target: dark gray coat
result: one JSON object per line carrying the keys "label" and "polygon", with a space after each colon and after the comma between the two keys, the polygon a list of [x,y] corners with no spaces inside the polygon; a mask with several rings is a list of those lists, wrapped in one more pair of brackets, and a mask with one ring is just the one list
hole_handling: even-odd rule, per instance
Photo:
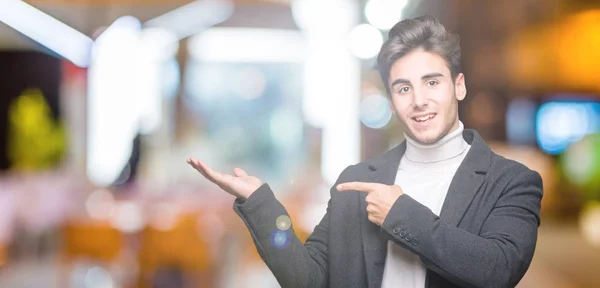
{"label": "dark gray coat", "polygon": [[406,148],[405,142],[375,158],[346,168],[331,189],[327,212],[304,245],[296,237],[292,228],[288,230],[289,243],[283,248],[274,247],[271,237],[277,228],[276,220],[279,215],[287,215],[286,210],[275,197],[268,184],[264,184],[244,202],[235,200],[234,209],[248,227],[259,253],[282,287],[381,287],[388,239],[420,256],[427,269],[426,287],[515,287],[527,270],[535,250],[542,192],[542,179],[538,173],[517,162],[503,158],[493,152],[476,131],[465,128],[462,136],[472,146],[453,178],[439,218],[429,209],[405,194],[398,198],[381,227],[369,222],[366,211],[366,193],[350,192],[339,192],[334,188],[337,184],[351,181],[376,182],[390,185],[394,183],[400,160]]}

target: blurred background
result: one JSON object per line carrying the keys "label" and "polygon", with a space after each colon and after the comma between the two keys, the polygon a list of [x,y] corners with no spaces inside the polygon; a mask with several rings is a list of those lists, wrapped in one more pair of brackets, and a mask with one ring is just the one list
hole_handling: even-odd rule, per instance
{"label": "blurred background", "polygon": [[184,162],[190,155],[201,159],[216,169],[229,172],[237,166],[269,183],[290,213],[300,239],[306,239],[325,212],[329,188],[346,166],[374,157],[402,141],[403,132],[389,109],[374,60],[389,30],[398,20],[428,14],[438,17],[449,29],[460,34],[468,96],[460,105],[460,116],[466,127],[477,129],[498,154],[522,162],[542,175],[545,187],[537,250],[531,268],[518,287],[600,287],[600,119],[600,1],[590,0],[259,0],[0,0],[0,287],[279,287],[255,250],[248,231],[232,209],[233,198],[205,180]]}

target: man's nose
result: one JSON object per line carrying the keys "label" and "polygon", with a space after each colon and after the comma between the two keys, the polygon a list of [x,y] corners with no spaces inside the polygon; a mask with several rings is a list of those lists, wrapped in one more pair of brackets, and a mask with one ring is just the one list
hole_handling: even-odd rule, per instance
{"label": "man's nose", "polygon": [[415,91],[414,95],[413,104],[416,107],[414,108],[419,108],[426,107],[428,104],[428,98],[422,93]]}

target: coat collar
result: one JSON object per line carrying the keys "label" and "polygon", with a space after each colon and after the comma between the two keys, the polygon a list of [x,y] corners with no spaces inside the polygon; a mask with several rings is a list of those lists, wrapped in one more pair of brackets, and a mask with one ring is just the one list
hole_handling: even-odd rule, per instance
{"label": "coat collar", "polygon": [[[477,131],[470,129],[464,129],[462,135],[465,140],[471,147],[471,148],[463,162],[468,168],[472,171],[476,171],[480,174],[486,174],[491,162],[491,151],[489,147]],[[398,168],[400,161],[406,150],[406,141],[403,141],[390,150],[375,158],[368,163],[370,171],[382,173],[389,172],[394,172]]]}

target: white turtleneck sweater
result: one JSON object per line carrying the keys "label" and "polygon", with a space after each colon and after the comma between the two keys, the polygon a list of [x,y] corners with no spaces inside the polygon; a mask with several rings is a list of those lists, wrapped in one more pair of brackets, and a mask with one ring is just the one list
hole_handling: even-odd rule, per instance
{"label": "white turtleneck sweater", "polygon": [[[405,153],[400,162],[396,177],[395,184],[401,187],[403,192],[430,209],[434,214],[439,215],[452,179],[459,166],[465,157],[471,146],[462,137],[464,127],[461,121],[458,128],[435,143],[430,145],[422,145],[405,135],[407,144]],[[400,287],[407,288],[425,288],[426,269],[418,256],[389,240],[382,284],[382,288]]]}

